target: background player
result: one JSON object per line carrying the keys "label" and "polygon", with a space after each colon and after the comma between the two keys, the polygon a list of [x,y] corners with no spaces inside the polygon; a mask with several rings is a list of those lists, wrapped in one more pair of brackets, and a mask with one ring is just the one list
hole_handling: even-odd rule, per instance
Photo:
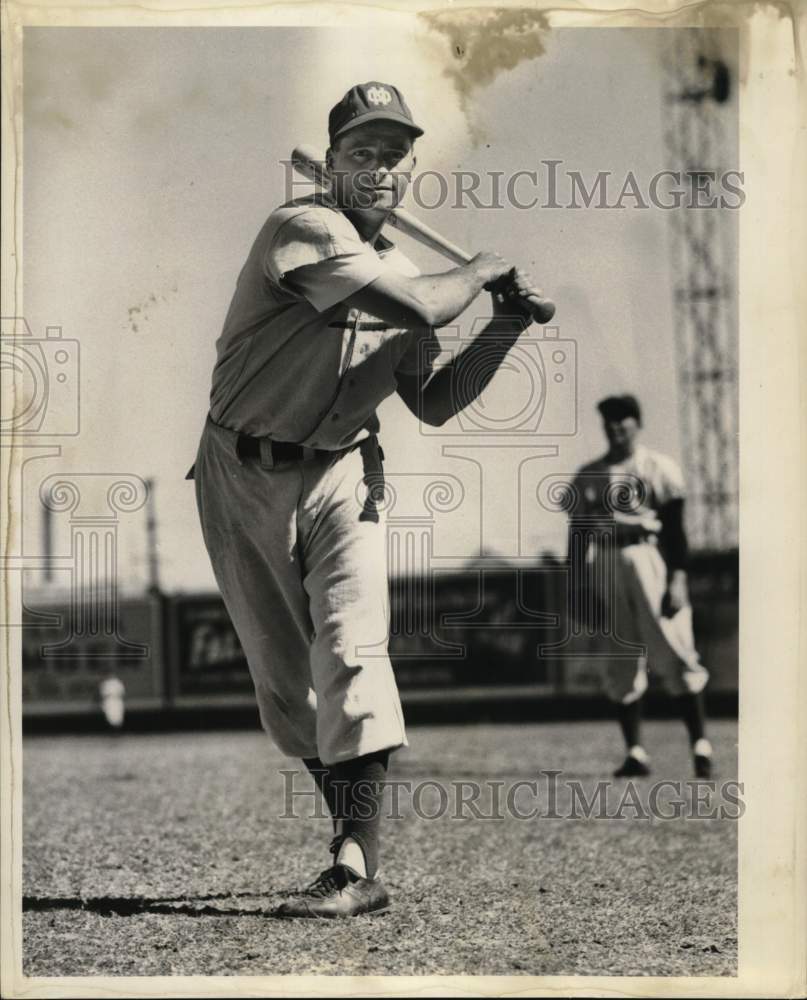
{"label": "background player", "polygon": [[[399,699],[388,656],[360,654],[387,638],[388,602],[384,513],[377,502],[383,474],[376,406],[396,390],[412,412],[426,422],[440,425],[481,392],[527,324],[528,304],[541,296],[528,277],[494,254],[479,254],[469,264],[424,277],[380,232],[387,214],[403,199],[415,163],[413,143],[421,133],[398,89],[374,81],[351,88],[329,114],[329,191],[289,202],[272,213],[258,235],[241,273],[217,348],[208,416],[194,466],[198,510],[216,579],[247,658],[263,725],[285,754],[302,758],[317,782],[335,820],[334,861],[303,894],[281,905],[278,915],[288,917],[349,916],[386,908],[389,897],[377,877],[380,794],[390,751],[407,744]],[[447,365],[432,369],[439,347],[433,329],[452,322],[485,288],[492,292],[492,317],[485,330]]]}
{"label": "background player", "polygon": [[669,692],[677,696],[690,739],[696,776],[707,779],[711,774],[712,748],[705,736],[703,690],[709,678],[695,650],[686,572],[687,543],[683,520],[685,491],[682,472],[672,458],[640,445],[641,411],[637,399],[630,395],[608,397],[598,404],[608,445],[607,454],[579,470],[573,483],[569,547],[572,570],[585,564],[585,580],[580,582],[614,626],[616,640],[643,646],[647,655],[636,657],[617,656],[613,642],[604,635],[593,641],[600,646],[597,662],[607,661],[604,676],[607,695],[618,704],[618,716],[627,747],[627,756],[615,776],[650,774],[649,757],[640,739],[640,703],[648,685],[647,664],[662,678]]}

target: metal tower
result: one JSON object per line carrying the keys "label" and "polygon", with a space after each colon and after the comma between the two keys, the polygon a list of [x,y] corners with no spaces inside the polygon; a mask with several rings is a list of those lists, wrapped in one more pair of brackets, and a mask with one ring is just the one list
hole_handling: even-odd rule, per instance
{"label": "metal tower", "polygon": [[688,529],[693,549],[721,551],[738,547],[738,349],[736,301],[737,273],[737,212],[728,208],[692,207],[698,185],[703,193],[697,196],[702,205],[724,193],[719,181],[725,170],[736,169],[737,163],[726,161],[736,148],[737,111],[732,99],[731,65],[736,63],[726,45],[736,44],[736,33],[701,29],[675,29],[664,32],[664,134],[670,169],[681,173],[681,188],[687,192],[680,207],[671,210],[674,321],[679,361],[678,373],[683,455],[688,481]]}

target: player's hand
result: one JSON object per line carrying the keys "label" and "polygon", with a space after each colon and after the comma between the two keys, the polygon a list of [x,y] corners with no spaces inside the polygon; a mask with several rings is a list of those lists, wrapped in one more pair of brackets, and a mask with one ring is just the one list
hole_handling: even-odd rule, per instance
{"label": "player's hand", "polygon": [[667,589],[662,599],[661,611],[662,617],[672,618],[683,608],[689,604],[689,599],[686,575],[681,571],[677,571],[669,578]]}
{"label": "player's hand", "polygon": [[543,294],[526,271],[519,268],[512,268],[507,274],[496,281],[491,287],[494,309],[497,314],[519,314],[531,319],[534,307],[540,304]]}
{"label": "player's hand", "polygon": [[492,290],[494,283],[506,277],[514,270],[513,265],[496,253],[480,252],[469,263],[483,283],[483,287],[487,290]]}

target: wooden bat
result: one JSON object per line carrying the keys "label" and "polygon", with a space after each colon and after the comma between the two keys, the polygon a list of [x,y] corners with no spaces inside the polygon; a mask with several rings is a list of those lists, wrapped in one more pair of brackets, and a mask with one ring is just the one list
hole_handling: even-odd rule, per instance
{"label": "wooden bat", "polygon": [[[472,258],[466,251],[451,242],[403,208],[396,208],[387,216],[386,223],[457,264],[467,264]],[[301,175],[324,187],[328,185],[328,179],[323,157],[312,146],[300,145],[293,150],[291,159],[294,167]],[[550,299],[542,298],[537,301],[524,301],[522,304],[530,309],[534,320],[540,324],[548,323],[555,314],[555,304]]]}

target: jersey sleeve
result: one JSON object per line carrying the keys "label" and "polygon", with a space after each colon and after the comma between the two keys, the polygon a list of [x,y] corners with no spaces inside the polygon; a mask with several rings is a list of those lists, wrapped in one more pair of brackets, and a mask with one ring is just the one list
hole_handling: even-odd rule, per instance
{"label": "jersey sleeve", "polygon": [[326,310],[377,279],[383,273],[383,266],[374,251],[362,241],[345,219],[343,227],[338,219],[330,220],[315,209],[293,217],[280,227],[269,244],[264,256],[264,270],[270,280],[302,296],[320,313]]}
{"label": "jersey sleeve", "polygon": [[665,456],[658,466],[657,481],[653,485],[656,501],[661,507],[673,501],[686,499],[686,491],[683,473],[679,465],[672,459]]}

